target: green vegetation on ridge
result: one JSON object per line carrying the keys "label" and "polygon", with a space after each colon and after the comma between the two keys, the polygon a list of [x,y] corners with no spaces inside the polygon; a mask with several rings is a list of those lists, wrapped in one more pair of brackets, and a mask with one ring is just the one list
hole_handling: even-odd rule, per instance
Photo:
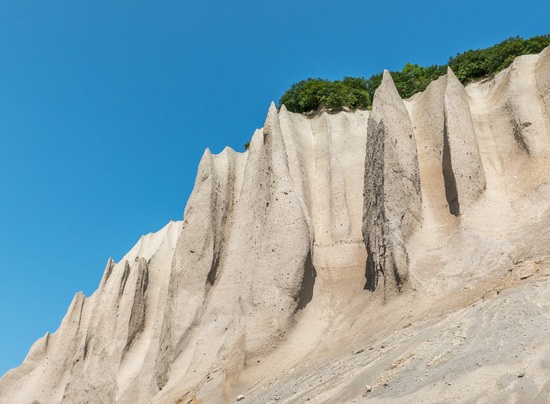
{"label": "green vegetation on ridge", "polygon": [[[398,91],[402,98],[408,98],[420,91],[424,91],[430,82],[445,74],[449,65],[462,84],[493,76],[509,66],[517,56],[538,53],[550,44],[550,34],[525,39],[518,37],[513,37],[505,40],[498,44],[486,49],[470,50],[450,58],[446,65],[436,65],[425,67],[416,64],[406,63],[401,71],[390,72]],[[382,73],[374,75],[367,79],[361,78],[346,77],[342,80],[307,79],[294,84],[284,93],[279,102],[279,107],[284,104],[289,111],[293,112],[306,113],[323,109],[335,112],[344,109],[370,109],[375,91],[382,81]]]}

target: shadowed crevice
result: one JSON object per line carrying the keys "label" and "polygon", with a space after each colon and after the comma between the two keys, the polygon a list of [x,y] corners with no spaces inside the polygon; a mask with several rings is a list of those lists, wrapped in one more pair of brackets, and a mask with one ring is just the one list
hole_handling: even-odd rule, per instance
{"label": "shadowed crevice", "polygon": [[375,264],[372,253],[367,245],[367,258],[365,270],[365,274],[366,282],[363,289],[373,292],[376,288],[378,275],[378,271]]}
{"label": "shadowed crevice", "polygon": [[219,266],[219,255],[215,253],[215,256],[212,262],[212,265],[210,270],[207,276],[207,280],[210,285],[213,286],[216,280],[218,268]]}
{"label": "shadowed crevice", "polygon": [[444,127],[443,144],[442,169],[445,187],[445,194],[450,213],[455,216],[459,216],[460,212],[460,208],[457,187],[455,175],[453,170],[450,147],[449,144],[447,119],[445,116]]}
{"label": "shadowed crevice", "polygon": [[297,299],[297,305],[296,310],[300,310],[306,307],[308,303],[310,303],[313,297],[313,292],[316,279],[317,273],[312,261],[311,250],[307,256],[305,261],[304,268],[304,275],[302,281],[301,287]]}

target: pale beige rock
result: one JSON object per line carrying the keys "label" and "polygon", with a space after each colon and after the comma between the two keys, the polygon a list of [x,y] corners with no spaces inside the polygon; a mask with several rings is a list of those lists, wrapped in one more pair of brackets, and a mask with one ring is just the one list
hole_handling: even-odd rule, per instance
{"label": "pale beige rock", "polygon": [[450,212],[455,215],[459,215],[462,210],[466,209],[479,199],[486,186],[484,174],[475,131],[471,115],[467,92],[449,67],[447,71],[444,102],[443,155],[443,170],[445,181],[447,198],[449,205]]}
{"label": "pale beige rock", "polygon": [[[308,117],[271,106],[264,128],[255,132],[248,153],[237,153],[227,148],[217,156],[205,151],[182,222],[171,222],[157,233],[144,236],[119,263],[109,260],[98,288],[90,298],[78,292],[58,330],[36,341],[22,365],[0,378],[0,403],[201,403],[244,402],[423,402],[488,401],[545,402],[549,395],[550,252],[550,50],[523,57],[493,79],[463,87],[450,71],[412,99],[401,101],[387,71],[371,112],[321,113]],[[368,271],[365,240],[371,253]]]}
{"label": "pale beige rock", "polygon": [[374,96],[372,113],[370,117],[365,165],[363,232],[368,255],[366,270],[368,290],[374,291],[378,285],[379,273],[383,276],[384,288],[393,286],[399,288],[407,280],[409,260],[406,244],[409,238],[420,224],[422,212],[422,203],[416,141],[409,115],[388,71],[386,70],[381,84]]}

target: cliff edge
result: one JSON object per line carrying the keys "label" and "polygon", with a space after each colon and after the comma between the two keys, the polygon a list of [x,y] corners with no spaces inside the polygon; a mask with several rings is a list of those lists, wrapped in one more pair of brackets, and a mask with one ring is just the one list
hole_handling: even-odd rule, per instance
{"label": "cliff edge", "polygon": [[248,151],[240,154],[228,148],[218,155],[205,151],[183,221],[171,222],[158,232],[144,236],[120,262],[108,261],[99,287],[89,298],[78,292],[58,330],[36,341],[22,365],[0,378],[0,403],[209,403],[234,402],[238,397],[244,402],[382,402],[495,400],[544,401],[550,397],[550,340],[548,336],[550,297],[550,50],[521,57],[493,79],[463,87],[451,70],[421,93],[402,101],[388,71],[375,95],[372,111],[322,113],[308,117],[271,106],[264,127],[255,131]]}

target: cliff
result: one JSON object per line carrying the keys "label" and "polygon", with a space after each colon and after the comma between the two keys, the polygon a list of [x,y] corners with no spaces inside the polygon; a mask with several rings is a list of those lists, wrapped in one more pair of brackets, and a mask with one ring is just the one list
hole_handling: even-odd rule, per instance
{"label": "cliff", "polygon": [[317,402],[388,401],[464,400],[498,396],[532,400],[549,396],[548,355],[550,276],[550,51],[549,47],[539,55],[523,56],[493,79],[463,87],[451,70],[421,93],[402,101],[388,72],[375,95],[372,111],[320,113],[310,118],[271,106],[264,127],[256,131],[246,154],[227,149],[218,155],[205,151],[183,221],[170,223],[157,233],[145,235],[119,263],[109,260],[98,289],[89,298],[78,292],[58,330],[36,341],[22,365],[0,378],[0,403],[113,402],[204,403],[233,402],[240,393],[246,402],[300,402],[310,398]]}

